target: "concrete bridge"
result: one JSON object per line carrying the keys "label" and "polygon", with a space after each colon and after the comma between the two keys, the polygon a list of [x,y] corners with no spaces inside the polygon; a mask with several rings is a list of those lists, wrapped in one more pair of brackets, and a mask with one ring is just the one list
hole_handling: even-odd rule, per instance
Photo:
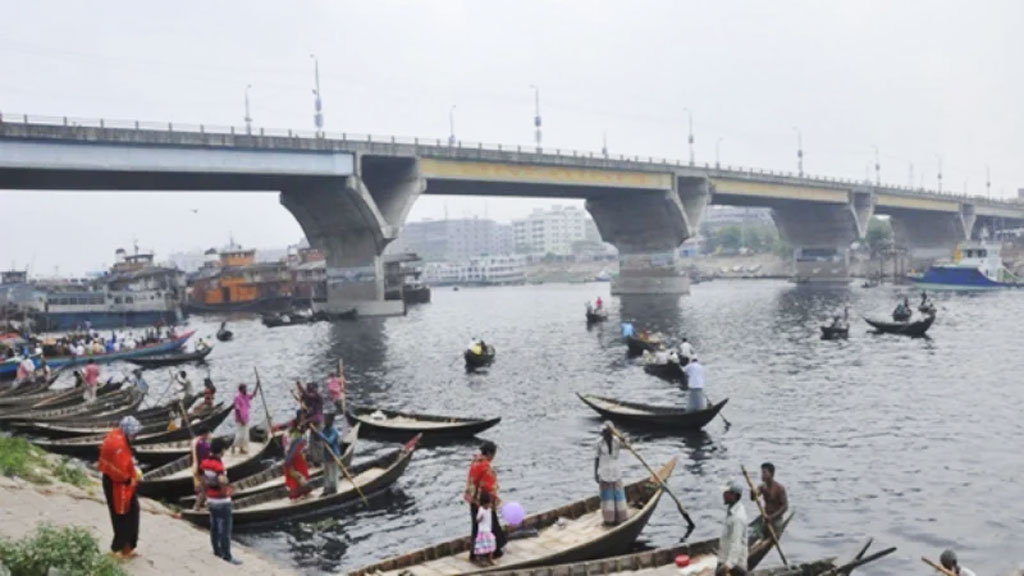
{"label": "concrete bridge", "polygon": [[959,196],[831,178],[803,176],[767,171],[690,165],[663,159],[597,155],[590,153],[412,139],[381,138],[218,127],[0,115],[0,189],[260,191],[280,192],[280,201],[297,218],[311,244],[326,251],[330,310],[357,308],[364,315],[395,313],[395,303],[385,301],[380,254],[398,235],[408,213],[420,194],[583,198],[603,238],[620,250],[620,276],[612,287],[618,294],[687,293],[689,280],[679,274],[677,248],[686,239],[697,234],[704,209],[709,203],[769,207],[782,236],[796,248],[796,275],[802,280],[847,278],[847,247],[864,236],[872,214],[890,214],[898,241],[919,255],[945,254],[984,227],[1020,226],[1024,221],[1024,204]]}

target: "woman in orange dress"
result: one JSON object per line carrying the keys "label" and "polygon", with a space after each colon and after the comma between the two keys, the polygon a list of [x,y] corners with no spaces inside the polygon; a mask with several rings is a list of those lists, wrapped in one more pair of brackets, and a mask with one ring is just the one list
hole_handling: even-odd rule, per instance
{"label": "woman in orange dress", "polygon": [[133,556],[138,542],[140,511],[136,491],[141,475],[136,466],[130,442],[141,431],[141,424],[133,416],[126,416],[120,421],[119,426],[108,434],[101,446],[98,466],[102,476],[102,484],[114,533],[111,552],[127,557]]}

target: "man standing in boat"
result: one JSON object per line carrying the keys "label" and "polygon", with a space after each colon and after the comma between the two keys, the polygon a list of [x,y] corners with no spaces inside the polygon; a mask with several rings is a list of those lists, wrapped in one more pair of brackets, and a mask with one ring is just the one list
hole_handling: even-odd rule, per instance
{"label": "man standing in boat", "polygon": [[687,411],[694,412],[706,409],[706,396],[704,395],[705,375],[704,368],[700,363],[697,357],[693,356],[690,361],[683,369],[687,381],[688,391],[688,402]]}
{"label": "man standing in boat", "polygon": [[621,442],[613,433],[614,429],[611,422],[605,422],[601,431],[601,437],[598,442],[594,466],[595,481],[599,484],[603,521],[606,526],[614,526],[628,519],[629,512],[622,480],[622,473],[618,458],[621,450]]}
{"label": "man standing in boat", "polygon": [[[759,496],[764,498],[764,510],[776,534],[780,533],[782,518],[788,510],[788,496],[785,488],[779,483],[775,481],[775,467],[771,462],[766,462],[761,465],[762,484],[758,486],[757,491],[751,494],[751,499],[756,501]],[[765,537],[765,530],[763,524],[763,518],[758,517],[755,521],[753,529],[757,537]]]}
{"label": "man standing in boat", "polygon": [[715,572],[715,576],[744,576],[748,573],[747,568],[749,548],[747,518],[746,511],[741,501],[744,489],[737,479],[729,482],[723,490],[723,498],[727,512],[719,542],[718,553],[718,564]]}
{"label": "man standing in boat", "polygon": [[470,562],[475,561],[472,544],[476,539],[479,528],[477,518],[480,502],[480,494],[486,492],[491,498],[492,529],[496,544],[496,549],[492,555],[492,559],[498,559],[504,554],[503,549],[508,540],[497,517],[497,511],[501,504],[501,500],[498,496],[498,484],[496,474],[491,465],[497,449],[496,444],[490,441],[485,441],[480,448],[480,453],[473,459],[469,472],[464,496],[464,500],[469,504],[472,523],[472,533],[470,541]]}
{"label": "man standing in boat", "polygon": [[84,379],[86,387],[85,393],[87,402],[93,402],[96,398],[96,389],[100,376],[100,369],[94,359],[90,359],[84,371]]}
{"label": "man standing in boat", "polygon": [[691,359],[694,355],[694,349],[688,340],[684,335],[679,346],[679,350],[680,364],[684,366],[688,364]]}

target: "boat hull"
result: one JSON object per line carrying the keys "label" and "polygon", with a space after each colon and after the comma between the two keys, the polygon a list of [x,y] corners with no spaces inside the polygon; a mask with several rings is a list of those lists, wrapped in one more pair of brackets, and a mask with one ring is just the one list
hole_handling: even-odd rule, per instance
{"label": "boat hull", "polygon": [[847,339],[849,332],[849,326],[840,327],[826,326],[821,326],[822,338],[824,340],[832,340]]}
{"label": "boat hull", "polygon": [[865,321],[880,333],[902,335],[916,338],[925,336],[935,319],[935,315],[930,315],[924,319],[914,322],[890,322],[865,318]]}
{"label": "boat hull", "polygon": [[[195,492],[194,480],[191,475],[185,476],[178,475],[173,478],[157,478],[148,480],[144,477],[138,488],[139,494],[146,497],[168,500],[174,500]],[[274,436],[260,451],[245,460],[227,468],[228,477],[243,477],[257,473],[267,468],[269,461],[284,454],[279,436]],[[187,455],[182,462],[184,468],[191,467],[191,455]],[[150,472],[156,475],[159,469]],[[179,471],[183,466],[175,466]]]}
{"label": "boat hull", "polygon": [[[48,358],[47,363],[53,369],[66,366],[70,367],[85,365],[91,360],[101,364],[166,353],[179,350],[194,333],[194,331],[189,331],[175,339],[161,342],[148,346],[133,349],[107,353],[72,357],[65,356]],[[5,362],[0,364],[0,378],[11,378],[15,376],[17,369],[17,362]]]}
{"label": "boat hull", "polygon": [[726,399],[702,411],[692,412],[681,409],[625,402],[607,398],[577,394],[582,401],[604,418],[627,427],[678,432],[696,431],[701,429],[715,418],[728,401]]}
{"label": "boat hull", "polygon": [[467,349],[464,353],[464,359],[466,366],[466,368],[470,370],[491,365],[495,361],[496,353],[492,345],[487,347],[483,354],[475,354]]}
{"label": "boat hull", "polygon": [[[382,410],[388,417],[402,416],[412,419],[424,420],[424,427],[408,426],[388,426],[386,421],[378,421],[368,416],[377,410],[371,408],[355,409],[348,410],[346,417],[351,424],[360,426],[361,435],[365,438],[390,441],[404,441],[412,435],[422,434],[421,444],[434,444],[451,441],[466,440],[498,424],[502,418],[484,419],[463,419],[438,416],[406,414],[398,412]],[[427,425],[431,422],[443,422],[447,420],[456,420],[449,426],[440,427]]]}
{"label": "boat hull", "polygon": [[974,267],[933,265],[922,276],[912,277],[912,281],[919,287],[934,290],[971,291],[987,291],[1019,286],[1018,284],[998,282],[984,275],[979,269]]}

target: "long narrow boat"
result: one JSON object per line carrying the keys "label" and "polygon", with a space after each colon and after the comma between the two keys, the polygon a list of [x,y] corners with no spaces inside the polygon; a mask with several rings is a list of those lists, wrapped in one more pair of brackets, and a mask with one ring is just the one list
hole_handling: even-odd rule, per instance
{"label": "long narrow boat", "polygon": [[494,426],[500,422],[501,418],[482,419],[409,413],[370,407],[350,407],[345,416],[352,425],[360,424],[364,437],[386,440],[401,441],[415,434],[423,434],[423,443],[433,443],[470,438],[479,433]]}
{"label": "long narrow boat", "polygon": [[[129,350],[125,349],[115,352],[78,356],[61,356],[48,358],[47,363],[52,368],[59,368],[65,366],[71,366],[86,365],[91,359],[100,364],[122,360],[126,360],[174,351],[180,349],[195,332],[189,331],[174,338]],[[11,377],[17,370],[17,363],[0,363],[0,378]]]}
{"label": "long narrow boat", "polygon": [[824,325],[820,326],[823,340],[832,340],[847,339],[849,334],[849,324],[837,325],[839,326]]}
{"label": "long narrow boat", "polygon": [[6,412],[0,416],[0,421],[5,425],[10,425],[16,422],[45,421],[55,421],[71,418],[101,415],[112,417],[132,412],[138,408],[144,398],[144,394],[132,388],[111,393],[92,402],[79,401],[79,403],[59,408]]}
{"label": "long narrow boat", "polygon": [[650,405],[591,395],[577,394],[580,399],[603,417],[625,426],[655,428],[673,431],[693,431],[701,429],[717,416],[728,401],[728,398],[701,411],[693,412],[683,408]]}
{"label": "long narrow boat", "polygon": [[[28,422],[14,423],[11,427],[20,434],[54,440],[94,435],[107,432],[120,423],[120,417],[84,420],[80,422],[74,419],[46,422]],[[139,435],[147,435],[167,431],[171,412],[178,413],[178,406],[169,404],[162,406],[146,409],[132,414],[142,425]],[[203,422],[216,409],[200,409],[190,413],[190,422],[193,429],[202,426]]]}
{"label": "long narrow boat", "polygon": [[[285,520],[311,519],[324,516],[361,501],[360,492],[368,498],[385,491],[400,477],[407,467],[419,440],[417,435],[401,448],[375,459],[357,463],[348,469],[356,484],[343,477],[339,481],[337,493],[323,495],[322,479],[310,481],[316,487],[308,496],[297,499],[290,499],[284,487],[242,498],[232,499],[233,522],[236,529],[250,529],[277,524]],[[209,524],[209,514],[205,511],[182,510],[182,517],[206,528]]]}
{"label": "long narrow boat", "polygon": [[[188,455],[146,473],[138,489],[140,495],[163,500],[175,500],[194,492],[193,466],[192,455]],[[254,450],[247,454],[233,453],[226,451],[222,458],[228,477],[237,476],[244,477],[267,469],[274,459],[284,455],[280,435],[274,435],[269,441],[250,445]]]}
{"label": "long narrow boat", "polygon": [[[136,436],[132,444],[139,462],[152,465],[161,465],[181,457],[190,450],[186,441],[192,435],[214,430],[225,420],[232,410],[232,405],[220,407],[191,429],[183,426],[175,430]],[[95,435],[48,441],[41,440],[34,442],[37,446],[51,452],[92,461],[98,458],[99,448],[106,436],[106,432]],[[176,442],[185,440],[184,450],[169,454],[156,454],[150,458],[144,458],[146,445],[162,445],[169,442]]]}
{"label": "long narrow boat", "polygon": [[491,365],[494,361],[496,357],[496,352],[494,347],[490,345],[485,345],[485,348],[480,355],[468,350],[464,351],[464,359],[467,370],[471,370]]}
{"label": "long narrow boat", "polygon": [[213,347],[209,346],[203,349],[190,352],[175,352],[127,359],[127,361],[137,365],[145,369],[159,368],[192,362],[203,362],[208,355],[212,352]]}
{"label": "long narrow boat", "polygon": [[[79,386],[57,390],[48,390],[30,395],[9,397],[0,400],[0,410],[6,413],[17,410],[53,408],[59,408],[84,401],[84,388]],[[109,381],[97,387],[97,398],[117,390],[123,385],[123,381]]]}
{"label": "long narrow boat", "polygon": [[[232,497],[237,499],[280,489],[285,485],[283,463],[279,461],[260,472],[239,478],[236,474],[228,474],[231,481]],[[342,453],[340,460],[347,469],[350,465],[357,445],[359,433],[359,425],[355,425],[345,435],[341,444]],[[323,476],[323,467],[315,467],[310,469],[310,480],[316,481]],[[191,508],[195,503],[195,496],[190,496],[180,499],[181,506]]]}
{"label": "long narrow boat", "polygon": [[[626,500],[630,507],[630,518],[614,527],[603,526],[600,497],[592,496],[552,510],[529,516],[523,522],[523,529],[538,532],[536,537],[509,540],[502,557],[492,566],[482,566],[468,561],[468,552],[473,544],[467,535],[354,570],[348,574],[355,576],[382,575],[423,576],[443,576],[528,568],[562,563],[577,562],[628,552],[653,513],[662,494],[661,485],[649,478],[625,486]],[[673,473],[676,463],[674,458],[657,472],[663,481]]]}
{"label": "long narrow boat", "polygon": [[652,375],[671,382],[686,383],[686,376],[679,362],[668,361],[663,363],[653,362],[644,364],[644,371],[648,374]]}
{"label": "long narrow boat", "polygon": [[877,320],[865,317],[864,320],[878,332],[883,333],[902,335],[913,337],[923,337],[935,321],[935,314],[930,314],[923,319],[912,322],[892,322],[881,320]]}
{"label": "long narrow boat", "polygon": [[[715,538],[669,547],[609,557],[597,560],[549,565],[540,567],[512,570],[498,570],[489,574],[493,576],[552,576],[583,575],[608,575],[638,573],[644,576],[713,576],[717,561],[719,538]],[[752,572],[772,549],[771,538],[758,538],[750,535],[747,569]],[[830,559],[801,565],[807,571],[793,572],[794,576],[814,575],[833,566]],[[687,567],[679,568],[676,564],[677,557],[686,555],[691,560]],[[782,524],[777,536],[781,539],[784,531],[792,518],[792,513]],[[751,523],[751,528],[756,524],[756,520]],[[752,574],[763,574],[759,571]]]}

